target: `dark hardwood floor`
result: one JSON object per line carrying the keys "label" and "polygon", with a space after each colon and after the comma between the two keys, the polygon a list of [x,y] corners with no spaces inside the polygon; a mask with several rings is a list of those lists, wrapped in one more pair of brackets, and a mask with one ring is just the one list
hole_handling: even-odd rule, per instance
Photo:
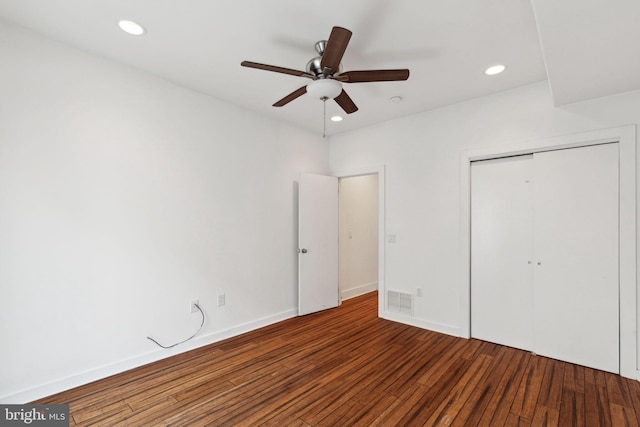
{"label": "dark hardwood floor", "polygon": [[70,403],[71,425],[102,426],[232,426],[255,425],[290,426],[410,425],[507,426],[551,425],[566,426],[638,426],[640,415],[640,383],[611,374],[530,354],[526,352],[473,339],[466,340],[376,318],[377,293],[370,294],[347,301],[339,308],[289,320],[161,361],[44,399],[37,403]]}

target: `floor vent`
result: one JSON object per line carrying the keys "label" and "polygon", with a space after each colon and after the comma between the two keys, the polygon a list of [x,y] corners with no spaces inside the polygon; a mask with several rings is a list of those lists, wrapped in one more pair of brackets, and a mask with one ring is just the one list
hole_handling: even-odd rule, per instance
{"label": "floor vent", "polygon": [[413,295],[411,294],[395,291],[388,290],[387,295],[387,307],[389,311],[401,313],[411,315],[413,315]]}

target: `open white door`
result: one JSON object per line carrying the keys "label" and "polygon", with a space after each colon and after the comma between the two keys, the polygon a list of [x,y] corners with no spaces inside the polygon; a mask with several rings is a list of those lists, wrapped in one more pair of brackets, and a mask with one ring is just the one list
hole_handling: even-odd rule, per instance
{"label": "open white door", "polygon": [[302,315],[339,306],[338,258],[338,178],[335,177],[302,173],[299,180],[298,243],[298,261],[299,269],[298,292],[298,314]]}

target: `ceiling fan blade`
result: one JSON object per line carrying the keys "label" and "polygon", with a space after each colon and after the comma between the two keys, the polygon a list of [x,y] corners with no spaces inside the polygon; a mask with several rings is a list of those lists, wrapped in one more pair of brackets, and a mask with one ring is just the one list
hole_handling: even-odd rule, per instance
{"label": "ceiling fan blade", "polygon": [[297,76],[302,77],[307,77],[315,79],[316,77],[306,72],[287,68],[258,63],[249,61],[242,61],[241,66],[258,69],[275,72]]}
{"label": "ceiling fan blade", "polygon": [[338,77],[342,82],[349,83],[371,82],[386,81],[396,81],[407,80],[409,76],[409,69],[395,69],[393,70],[375,70],[353,71],[348,71],[340,74]]}
{"label": "ceiling fan blade", "polygon": [[343,110],[348,114],[354,113],[354,112],[358,111],[358,108],[353,101],[343,89],[340,94],[334,99]]}
{"label": "ceiling fan blade", "polygon": [[352,32],[344,28],[335,26],[332,30],[324,51],[322,55],[321,64],[321,69],[329,68],[335,72],[337,72],[341,61],[350,39],[352,35]]}
{"label": "ceiling fan blade", "polygon": [[307,86],[304,86],[286,96],[272,105],[275,107],[281,107],[292,101],[297,98],[303,95],[307,92],[306,87]]}

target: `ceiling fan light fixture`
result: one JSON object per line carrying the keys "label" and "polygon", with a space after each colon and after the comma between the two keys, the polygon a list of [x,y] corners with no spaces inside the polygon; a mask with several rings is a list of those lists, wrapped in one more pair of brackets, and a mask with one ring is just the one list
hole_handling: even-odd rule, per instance
{"label": "ceiling fan light fixture", "polygon": [[506,70],[506,66],[501,64],[497,64],[490,67],[489,67],[485,70],[485,74],[491,76],[499,74]]}
{"label": "ceiling fan light fixture", "polygon": [[332,79],[319,79],[313,81],[307,85],[306,89],[307,93],[314,98],[323,100],[332,99],[338,96],[342,91],[342,85],[339,81]]}
{"label": "ceiling fan light fixture", "polygon": [[131,35],[140,36],[146,33],[144,28],[139,24],[133,21],[127,20],[121,20],[117,23],[121,30]]}

